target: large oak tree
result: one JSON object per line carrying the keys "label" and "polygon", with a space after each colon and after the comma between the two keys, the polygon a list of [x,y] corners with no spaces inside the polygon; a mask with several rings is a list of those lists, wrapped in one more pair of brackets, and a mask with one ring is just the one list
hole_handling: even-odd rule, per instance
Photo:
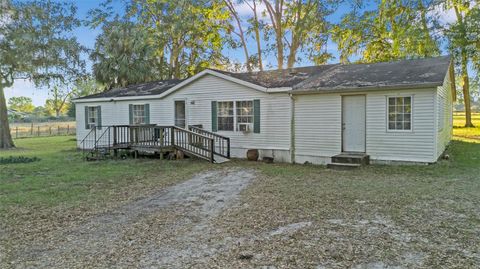
{"label": "large oak tree", "polygon": [[81,58],[83,48],[70,33],[81,23],[76,17],[76,7],[70,3],[63,3],[56,1],[48,1],[33,0],[31,1],[2,1],[0,12],[0,148],[12,148],[14,144],[11,137],[5,100],[4,89],[12,86],[17,79],[26,79],[32,81],[38,86],[47,85],[56,80],[62,81],[67,77],[73,76],[84,69],[84,63]]}

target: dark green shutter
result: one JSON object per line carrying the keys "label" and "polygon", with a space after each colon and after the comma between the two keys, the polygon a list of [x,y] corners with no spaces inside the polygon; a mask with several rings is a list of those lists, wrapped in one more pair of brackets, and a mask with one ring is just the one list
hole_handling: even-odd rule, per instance
{"label": "dark green shutter", "polygon": [[102,129],[102,121],[101,110],[101,106],[97,106],[97,129]]}
{"label": "dark green shutter", "polygon": [[212,132],[216,132],[218,131],[217,120],[217,103],[216,101],[212,101],[211,106],[212,106],[211,110],[212,126]]}
{"label": "dark green shutter", "polygon": [[260,100],[256,99],[255,101],[254,99],[254,108],[253,106],[254,112],[254,123],[253,132],[256,133],[260,133],[260,119],[261,115],[260,110]]}
{"label": "dark green shutter", "polygon": [[88,122],[88,111],[89,107],[87,106],[85,106],[85,129],[90,129]]}
{"label": "dark green shutter", "polygon": [[129,104],[129,124],[132,125],[133,123],[133,105],[131,104]]}
{"label": "dark green shutter", "polygon": [[145,118],[145,122],[146,124],[150,124],[150,108],[149,104],[145,104],[144,107]]}

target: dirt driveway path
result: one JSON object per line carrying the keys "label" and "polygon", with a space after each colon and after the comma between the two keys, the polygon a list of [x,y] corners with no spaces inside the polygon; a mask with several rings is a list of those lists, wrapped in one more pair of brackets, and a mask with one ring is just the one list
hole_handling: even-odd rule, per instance
{"label": "dirt driveway path", "polygon": [[229,169],[209,171],[198,175],[187,181],[162,190],[153,195],[118,208],[88,220],[72,229],[57,232],[45,242],[36,242],[28,248],[17,252],[14,258],[15,267],[45,268],[102,267],[188,267],[203,259],[207,259],[225,246],[219,240],[212,240],[217,234],[210,222],[223,210],[234,204],[239,194],[255,177],[255,171],[236,168]]}

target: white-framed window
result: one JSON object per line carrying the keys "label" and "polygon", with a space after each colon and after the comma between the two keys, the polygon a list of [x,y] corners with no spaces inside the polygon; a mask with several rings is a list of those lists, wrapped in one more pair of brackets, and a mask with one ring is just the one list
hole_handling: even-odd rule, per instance
{"label": "white-framed window", "polygon": [[253,109],[253,101],[249,100],[251,101],[237,101],[236,104],[236,116],[235,114],[236,122],[236,130],[239,131],[244,131],[248,130],[253,123],[254,118]]}
{"label": "white-framed window", "polygon": [[91,106],[93,107],[88,107],[88,116],[87,123],[89,128],[94,128],[98,123],[98,114],[97,107],[95,106]]}
{"label": "white-framed window", "polygon": [[401,96],[399,97],[387,97],[388,107],[387,122],[388,120],[387,130],[392,131],[412,131],[412,96]]}
{"label": "white-framed window", "polygon": [[217,111],[217,115],[218,131],[234,131],[234,102],[232,101],[223,101],[221,102],[217,102],[218,109]]}
{"label": "white-framed window", "polygon": [[253,100],[244,100],[240,101],[217,101],[217,121],[218,131],[249,131],[254,121],[254,114],[253,109],[254,107]]}
{"label": "white-framed window", "polygon": [[136,125],[145,124],[146,122],[145,105],[133,105],[132,110],[133,116],[132,114],[133,124]]}

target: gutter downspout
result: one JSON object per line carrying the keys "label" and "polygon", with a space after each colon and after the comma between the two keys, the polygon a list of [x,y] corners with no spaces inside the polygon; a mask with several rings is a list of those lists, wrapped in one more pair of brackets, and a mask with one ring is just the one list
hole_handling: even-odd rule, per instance
{"label": "gutter downspout", "polygon": [[290,141],[290,149],[291,159],[291,163],[295,163],[295,99],[293,95],[294,94],[289,93],[290,98],[291,102],[290,129],[291,134]]}

